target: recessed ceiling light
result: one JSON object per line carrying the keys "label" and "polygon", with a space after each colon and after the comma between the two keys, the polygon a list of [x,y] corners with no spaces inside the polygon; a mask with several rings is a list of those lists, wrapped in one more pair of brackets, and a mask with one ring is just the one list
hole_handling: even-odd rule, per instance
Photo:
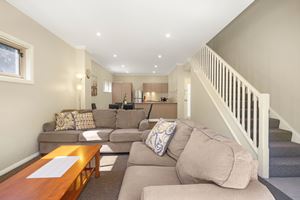
{"label": "recessed ceiling light", "polygon": [[154,65],[155,68],[159,67],[157,66],[159,65]]}
{"label": "recessed ceiling light", "polygon": [[125,68],[125,65],[121,65],[122,68]]}
{"label": "recessed ceiling light", "polygon": [[113,57],[116,58],[117,58],[117,54],[113,54]]}
{"label": "recessed ceiling light", "polygon": [[166,38],[170,38],[171,36],[171,34],[170,33],[166,33],[165,36]]}
{"label": "recessed ceiling light", "polygon": [[152,71],[153,74],[157,73],[155,72],[157,71]]}
{"label": "recessed ceiling light", "polygon": [[95,34],[99,37],[102,35],[100,34],[102,33],[98,32]]}
{"label": "recessed ceiling light", "polygon": [[159,53],[158,58],[162,58],[162,55],[160,54]]}

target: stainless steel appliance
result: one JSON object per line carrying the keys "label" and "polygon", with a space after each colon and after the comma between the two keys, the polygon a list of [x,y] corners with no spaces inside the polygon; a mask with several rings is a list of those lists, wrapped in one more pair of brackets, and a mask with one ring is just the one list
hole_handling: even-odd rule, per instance
{"label": "stainless steel appliance", "polygon": [[142,103],[143,101],[143,92],[140,90],[135,90],[134,95],[134,102],[137,103]]}

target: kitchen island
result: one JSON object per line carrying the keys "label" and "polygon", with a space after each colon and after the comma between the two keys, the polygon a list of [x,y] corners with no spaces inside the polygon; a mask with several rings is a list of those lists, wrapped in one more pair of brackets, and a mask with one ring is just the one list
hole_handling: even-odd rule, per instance
{"label": "kitchen island", "polygon": [[135,108],[138,109],[143,109],[145,112],[147,117],[149,112],[149,111],[152,104],[152,108],[149,119],[157,119],[161,118],[170,119],[177,119],[177,103],[167,102],[144,102],[142,103],[135,103]]}

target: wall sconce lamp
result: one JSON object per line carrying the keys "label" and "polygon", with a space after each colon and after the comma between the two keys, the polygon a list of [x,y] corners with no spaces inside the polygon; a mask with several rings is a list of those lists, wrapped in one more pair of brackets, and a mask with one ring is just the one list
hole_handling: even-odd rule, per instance
{"label": "wall sconce lamp", "polygon": [[77,84],[76,87],[77,90],[80,91],[82,90],[82,85],[81,84]]}
{"label": "wall sconce lamp", "polygon": [[76,89],[78,92],[78,99],[79,109],[81,109],[81,92],[83,88],[82,83],[83,77],[84,79],[84,74],[78,73],[77,72],[76,77],[80,82],[79,84],[76,84]]}
{"label": "wall sconce lamp", "polygon": [[77,73],[76,76],[77,79],[82,80],[84,77],[84,75],[80,73]]}

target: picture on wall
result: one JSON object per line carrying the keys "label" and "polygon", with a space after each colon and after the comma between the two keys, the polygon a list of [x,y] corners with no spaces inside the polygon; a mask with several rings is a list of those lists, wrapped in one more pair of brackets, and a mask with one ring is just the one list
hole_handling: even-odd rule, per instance
{"label": "picture on wall", "polygon": [[98,87],[98,83],[97,76],[92,75],[91,80],[91,96],[97,96]]}

